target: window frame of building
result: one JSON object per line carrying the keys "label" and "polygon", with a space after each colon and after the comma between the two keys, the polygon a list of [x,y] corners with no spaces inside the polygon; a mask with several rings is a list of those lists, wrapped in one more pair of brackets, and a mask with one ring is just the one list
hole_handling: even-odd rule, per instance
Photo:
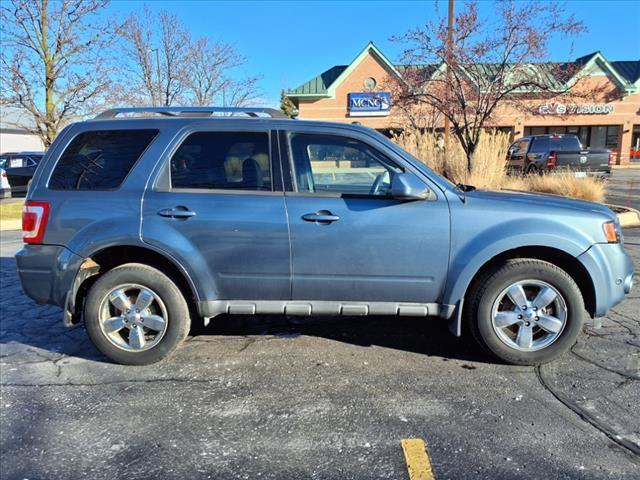
{"label": "window frame of building", "polygon": [[[164,165],[163,174],[159,175],[154,190],[158,191],[212,194],[268,195],[278,192],[282,193],[281,183],[278,179],[280,169],[276,168],[278,160],[274,155],[273,141],[274,137],[271,130],[262,128],[252,129],[237,128],[229,129],[218,129],[196,128],[185,132],[175,143]],[[267,163],[269,170],[269,185],[267,189],[251,188],[230,188],[218,187],[210,188],[190,186],[174,186],[174,178],[172,170],[173,161],[175,156],[191,136],[200,134],[210,134],[225,137],[232,135],[259,135],[265,137],[266,153],[268,157]],[[232,144],[225,154],[226,156],[233,146]]]}

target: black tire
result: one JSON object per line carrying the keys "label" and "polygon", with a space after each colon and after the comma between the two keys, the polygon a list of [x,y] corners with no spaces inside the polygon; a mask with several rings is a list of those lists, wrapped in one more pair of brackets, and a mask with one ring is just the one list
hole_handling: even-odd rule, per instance
{"label": "black tire", "polygon": [[[467,296],[467,307],[465,311],[465,320],[477,342],[490,354],[508,363],[518,365],[538,365],[549,362],[571,348],[575,343],[582,330],[586,312],[582,295],[579,288],[569,274],[555,265],[545,261],[534,259],[512,259],[489,271],[475,282]],[[506,344],[495,331],[492,322],[492,309],[494,303],[505,289],[518,281],[535,280],[551,285],[560,293],[567,307],[567,313],[564,327],[559,336],[551,343],[540,350],[530,351],[521,351]]]}
{"label": "black tire", "polygon": [[535,175],[539,173],[539,171],[536,165],[530,164],[526,171],[526,175]]}
{"label": "black tire", "polygon": [[[155,363],[169,356],[188,335],[190,324],[189,308],[180,290],[167,276],[157,269],[143,264],[129,263],[117,267],[104,274],[93,284],[88,293],[84,309],[84,320],[88,335],[98,350],[115,362],[127,365],[146,365]],[[103,301],[112,289],[123,284],[136,284],[141,285],[151,290],[159,296],[167,311],[166,328],[163,336],[157,344],[146,350],[138,351],[127,351],[113,344],[107,337],[100,326],[99,311]]]}

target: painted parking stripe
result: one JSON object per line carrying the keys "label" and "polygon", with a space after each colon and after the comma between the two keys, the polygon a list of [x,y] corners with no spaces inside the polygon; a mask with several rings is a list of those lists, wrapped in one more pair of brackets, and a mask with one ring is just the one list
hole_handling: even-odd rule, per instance
{"label": "painted parking stripe", "polygon": [[402,439],[401,442],[408,470],[410,480],[435,480],[435,477],[431,463],[426,444],[421,438],[414,438],[412,439]]}

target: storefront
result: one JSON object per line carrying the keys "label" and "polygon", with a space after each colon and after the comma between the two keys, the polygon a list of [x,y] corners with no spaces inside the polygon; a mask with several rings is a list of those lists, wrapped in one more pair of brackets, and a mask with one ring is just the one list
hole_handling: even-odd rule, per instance
{"label": "storefront", "polygon": [[[533,100],[525,112],[506,108],[498,110],[493,121],[493,126],[512,133],[514,137],[533,134],[564,133],[577,135],[584,146],[590,148],[607,148],[616,152],[618,163],[626,164],[632,161],[640,161],[640,60],[610,62],[598,52],[577,59],[581,65],[580,75],[609,91],[609,98],[589,98],[589,103],[565,104],[559,101]],[[376,46],[371,43],[350,64],[333,66],[313,79],[288,92],[287,96],[294,102],[299,112],[299,118],[352,123],[357,122],[384,132],[402,127],[407,122],[404,113],[394,106],[391,84],[402,80],[402,73],[407,67],[393,65]],[[434,111],[434,124],[441,127],[441,120]]]}

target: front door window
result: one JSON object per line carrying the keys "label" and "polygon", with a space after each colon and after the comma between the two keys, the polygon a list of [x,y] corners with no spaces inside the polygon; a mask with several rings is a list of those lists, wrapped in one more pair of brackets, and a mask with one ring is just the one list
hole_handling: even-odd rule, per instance
{"label": "front door window", "polygon": [[363,195],[390,196],[392,176],[401,170],[381,154],[360,141],[336,136],[304,134],[293,134],[291,140],[298,192],[331,193],[341,195]]}

